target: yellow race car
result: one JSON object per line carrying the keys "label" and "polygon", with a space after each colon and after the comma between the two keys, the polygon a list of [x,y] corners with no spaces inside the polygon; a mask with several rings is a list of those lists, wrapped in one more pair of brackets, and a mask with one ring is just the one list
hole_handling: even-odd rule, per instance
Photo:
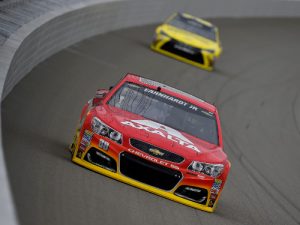
{"label": "yellow race car", "polygon": [[220,41],[218,28],[209,22],[205,20],[183,13],[176,13],[171,16],[162,24],[156,28],[154,39],[151,45],[152,49],[163,54],[204,69],[211,71],[213,68],[215,60],[220,56],[222,49]]}

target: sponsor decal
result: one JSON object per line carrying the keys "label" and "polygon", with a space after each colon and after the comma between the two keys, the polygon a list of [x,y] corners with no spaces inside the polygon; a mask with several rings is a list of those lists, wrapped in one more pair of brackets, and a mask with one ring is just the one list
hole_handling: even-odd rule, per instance
{"label": "sponsor decal", "polygon": [[133,120],[129,121],[125,121],[121,122],[123,125],[130,126],[137,129],[147,131],[147,132],[159,135],[162,137],[177,143],[185,147],[193,150],[199,153],[201,152],[191,141],[184,136],[178,131],[172,128],[163,125],[153,121],[147,120]]}
{"label": "sponsor decal", "polygon": [[88,130],[85,130],[83,136],[83,138],[81,138],[87,142],[90,142],[92,138],[93,134],[94,133]]}
{"label": "sponsor decal", "polygon": [[166,94],[152,89],[146,88],[145,87],[143,91],[148,94],[154,95],[165,100],[169,101],[178,105],[182,108],[186,108],[184,109],[186,110],[198,113],[203,114],[210,117],[213,117],[214,115],[213,113],[201,108],[183,100]]}
{"label": "sponsor decal", "polygon": [[160,97],[168,100],[172,102],[176,103],[180,105],[187,106],[188,104],[188,103],[184,101],[174,97],[168,95],[157,91],[150,89],[146,88],[145,87],[144,92],[153,94]]}
{"label": "sponsor decal", "polygon": [[80,148],[77,152],[76,157],[81,158],[82,157],[82,153],[84,152],[80,151]]}
{"label": "sponsor decal", "polygon": [[195,55],[195,50],[191,47],[187,45],[183,44],[175,44],[174,47],[175,48],[188,53],[193,55],[194,53]]}
{"label": "sponsor decal", "polygon": [[222,184],[222,180],[220,179],[215,179],[215,180],[211,188],[210,192],[213,194],[218,194],[218,193],[220,190]]}
{"label": "sponsor decal", "polygon": [[201,99],[189,94],[174,88],[156,81],[151,80],[141,77],[140,79],[140,83],[141,82],[145,84],[149,84],[150,85],[163,87],[173,91],[177,93],[188,97],[194,99],[198,101],[205,102],[205,101]]}
{"label": "sponsor decal", "polygon": [[219,191],[214,189],[211,189],[210,192],[212,194],[218,194]]}
{"label": "sponsor decal", "polygon": [[211,194],[210,197],[211,200],[216,200],[217,196],[216,194]]}
{"label": "sponsor decal", "polygon": [[198,174],[197,177],[200,179],[205,179],[206,177],[202,175]]}
{"label": "sponsor decal", "polygon": [[208,205],[208,207],[213,207],[215,203],[222,184],[222,180],[220,179],[215,179],[210,191],[210,199]]}
{"label": "sponsor decal", "polygon": [[102,139],[100,139],[99,142],[99,147],[104,150],[108,150],[109,146],[109,142],[106,141]]}
{"label": "sponsor decal", "polygon": [[222,180],[220,179],[215,179],[210,191],[210,199],[208,205],[208,207],[213,207],[215,203],[222,184]]}
{"label": "sponsor decal", "polygon": [[199,193],[201,192],[201,189],[190,187],[185,187],[186,190]]}
{"label": "sponsor decal", "polygon": [[215,200],[210,199],[208,205],[208,207],[213,207],[214,206]]}
{"label": "sponsor decal", "polygon": [[162,156],[166,153],[164,153],[157,149],[151,148],[150,147],[149,152],[150,152],[154,155],[158,156]]}
{"label": "sponsor decal", "polygon": [[82,138],[80,143],[79,150],[84,151],[85,151],[86,147],[90,145],[91,139],[92,141],[93,132],[89,131],[90,130],[85,130]]}
{"label": "sponsor decal", "polygon": [[148,160],[161,165],[172,168],[178,170],[179,170],[179,167],[168,162],[166,162],[162,160],[152,157],[147,154],[145,154],[141,152],[137,151],[133,149],[128,149],[129,152],[140,157]]}

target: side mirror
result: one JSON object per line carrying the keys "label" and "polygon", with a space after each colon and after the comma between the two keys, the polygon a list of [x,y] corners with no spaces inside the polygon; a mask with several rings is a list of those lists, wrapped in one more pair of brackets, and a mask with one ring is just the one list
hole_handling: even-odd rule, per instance
{"label": "side mirror", "polygon": [[109,91],[105,89],[98,89],[96,92],[96,93],[93,99],[93,106],[99,105],[100,103]]}

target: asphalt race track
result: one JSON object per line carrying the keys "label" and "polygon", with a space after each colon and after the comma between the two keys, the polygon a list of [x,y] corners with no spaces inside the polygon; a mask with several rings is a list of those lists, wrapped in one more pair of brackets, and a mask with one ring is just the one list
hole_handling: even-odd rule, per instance
{"label": "asphalt race track", "polygon": [[[77,44],[60,52],[37,66],[12,92],[3,103],[2,111],[5,157],[19,220],[22,225],[75,225],[79,224],[132,225],[158,225],[162,224],[185,225],[245,225],[264,224],[289,225],[300,224],[300,73],[299,53],[300,19],[219,19],[214,21],[220,28],[224,53],[217,63],[215,71],[210,73],[153,52],[148,47],[153,35],[154,25],[117,31],[95,37]],[[94,95],[96,89],[109,87],[119,80],[127,72],[131,72],[163,82],[191,93],[217,105],[221,118],[226,152],[232,164],[232,170],[215,213],[206,213],[154,195],[98,174],[71,163],[70,154],[66,149],[72,139],[81,108],[86,101]]]}

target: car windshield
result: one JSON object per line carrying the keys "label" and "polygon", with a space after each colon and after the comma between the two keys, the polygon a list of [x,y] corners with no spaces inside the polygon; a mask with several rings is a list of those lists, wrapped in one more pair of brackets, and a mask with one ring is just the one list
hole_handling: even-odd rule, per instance
{"label": "car windshield", "polygon": [[111,98],[108,103],[110,105],[132,113],[137,114],[151,120],[170,127],[206,141],[213,144],[218,144],[218,136],[216,119],[214,114],[208,111],[183,100],[149,88],[135,84],[126,82]]}
{"label": "car windshield", "polygon": [[216,41],[216,33],[214,27],[211,27],[206,25],[195,19],[191,18],[184,17],[182,14],[177,14],[172,20],[167,23],[169,24],[176,27],[190,32],[204,37],[211,40]]}

